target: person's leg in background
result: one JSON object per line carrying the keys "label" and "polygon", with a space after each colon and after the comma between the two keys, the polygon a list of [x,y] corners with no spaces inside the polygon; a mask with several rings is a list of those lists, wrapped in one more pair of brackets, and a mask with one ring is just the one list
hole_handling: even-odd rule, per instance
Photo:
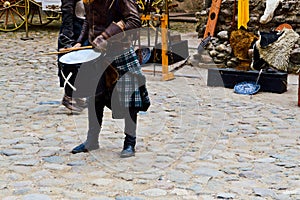
{"label": "person's leg in background", "polygon": [[63,86],[64,84],[64,95],[62,101],[62,105],[71,110],[76,112],[80,112],[85,108],[87,107],[86,101],[80,98],[73,98],[73,93],[75,89],[76,89],[74,85],[75,81],[78,71],[79,66],[75,65],[62,65],[61,69],[61,73],[64,75],[60,75],[63,77],[64,81]]}

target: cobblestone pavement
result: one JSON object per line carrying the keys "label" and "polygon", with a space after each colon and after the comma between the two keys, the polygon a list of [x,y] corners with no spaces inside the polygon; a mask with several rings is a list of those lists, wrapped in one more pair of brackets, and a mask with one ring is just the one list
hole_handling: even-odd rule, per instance
{"label": "cobblestone pavement", "polygon": [[[280,94],[261,92],[252,97],[234,94],[232,89],[206,87],[207,69],[185,66],[176,72],[176,79],[169,81],[160,81],[160,75],[147,74],[147,84],[152,102],[149,112],[139,114],[137,152],[135,157],[124,159],[119,158],[123,140],[122,121],[111,119],[111,112],[106,109],[103,127],[100,137],[100,149],[89,153],[72,155],[69,151],[85,139],[87,124],[87,111],[74,115],[60,104],[64,90],[58,87],[56,55],[40,56],[42,52],[55,51],[58,27],[49,25],[46,29],[31,29],[29,35],[35,39],[24,41],[19,39],[26,34],[20,31],[12,33],[0,33],[1,50],[0,55],[1,64],[0,79],[1,104],[0,115],[0,198],[6,200],[22,199],[26,200],[73,199],[101,200],[105,199],[128,200],[155,199],[184,199],[188,200],[199,199],[279,199],[284,200],[300,198],[300,115],[297,100],[298,80],[296,75],[289,75],[287,92]],[[191,36],[192,44],[197,44],[197,40]]]}

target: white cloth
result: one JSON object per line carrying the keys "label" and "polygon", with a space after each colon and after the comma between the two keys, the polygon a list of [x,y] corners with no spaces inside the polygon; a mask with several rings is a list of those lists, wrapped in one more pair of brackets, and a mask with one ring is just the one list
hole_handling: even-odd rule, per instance
{"label": "white cloth", "polygon": [[82,0],[78,1],[77,2],[75,8],[75,14],[77,18],[81,19],[85,19],[85,12],[84,5]]}
{"label": "white cloth", "polygon": [[260,19],[260,23],[265,24],[272,20],[274,13],[280,2],[284,1],[282,0],[266,0],[266,8],[263,15]]}

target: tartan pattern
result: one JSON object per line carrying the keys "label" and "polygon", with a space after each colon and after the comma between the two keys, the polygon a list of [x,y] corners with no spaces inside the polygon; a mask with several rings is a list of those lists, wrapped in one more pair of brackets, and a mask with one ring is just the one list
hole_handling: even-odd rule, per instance
{"label": "tartan pattern", "polygon": [[113,62],[112,64],[117,70],[119,74],[119,79],[115,87],[116,88],[119,95],[119,98],[120,106],[125,107],[134,107],[138,108],[142,107],[142,102],[141,95],[139,89],[139,87],[145,84],[145,76],[142,74],[140,64],[137,56],[133,48],[128,49],[130,50],[125,51],[122,55],[115,57]]}

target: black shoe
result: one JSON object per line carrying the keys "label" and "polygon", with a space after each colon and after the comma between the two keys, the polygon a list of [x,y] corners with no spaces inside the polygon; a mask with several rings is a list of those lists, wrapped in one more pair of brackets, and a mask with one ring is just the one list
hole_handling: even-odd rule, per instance
{"label": "black shoe", "polygon": [[75,154],[78,153],[84,152],[88,152],[88,149],[86,149],[84,144],[83,143],[77,146],[73,149],[72,149],[71,153]]}
{"label": "black shoe", "polygon": [[89,152],[89,151],[98,149],[99,147],[98,145],[92,146],[94,147],[89,147],[87,148],[83,142],[82,144],[81,144],[77,146],[73,149],[72,149],[71,153],[75,154],[80,153],[84,152],[83,153]]}
{"label": "black shoe", "polygon": [[127,147],[123,149],[120,155],[121,158],[125,158],[135,156],[135,150],[133,146],[132,145],[128,145]]}

